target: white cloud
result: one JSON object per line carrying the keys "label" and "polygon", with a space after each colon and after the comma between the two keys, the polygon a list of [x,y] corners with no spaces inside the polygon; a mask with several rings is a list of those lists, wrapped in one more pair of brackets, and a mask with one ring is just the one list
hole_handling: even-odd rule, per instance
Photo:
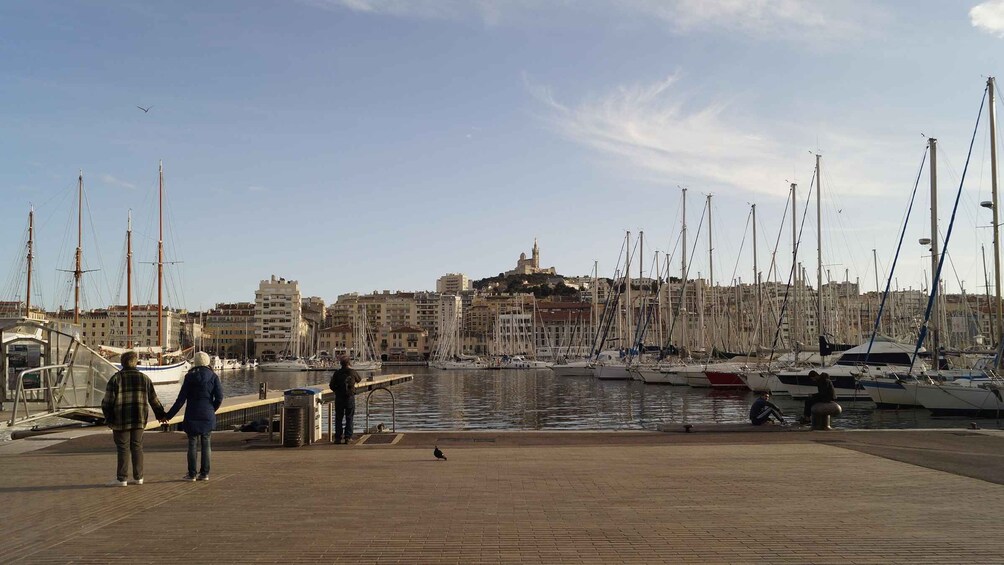
{"label": "white cloud", "polygon": [[487,25],[494,25],[522,23],[536,25],[566,25],[574,20],[588,25],[645,21],[661,22],[672,33],[682,34],[721,30],[731,33],[739,33],[763,39],[828,40],[858,35],[864,28],[862,22],[874,23],[881,20],[882,11],[872,4],[852,2],[824,3],[805,0],[580,0],[575,2],[568,0],[300,0],[310,5],[331,9],[344,9],[369,14],[426,19],[464,20],[476,19]]}
{"label": "white cloud", "polygon": [[1004,39],[1004,0],[990,0],[973,7],[969,12],[971,24],[975,27]]}
{"label": "white cloud", "polygon": [[131,190],[136,188],[135,184],[117,178],[107,173],[100,176],[100,181],[108,185],[129,189]]}
{"label": "white cloud", "polygon": [[[692,103],[691,97],[681,92],[679,75],[675,74],[653,84],[621,86],[604,95],[570,106],[558,101],[549,88],[525,80],[532,95],[547,107],[546,122],[560,135],[605,155],[611,164],[649,182],[668,185],[691,184],[704,190],[784,194],[796,171],[804,176],[811,172],[812,160],[807,147],[798,146],[798,140],[814,139],[817,134],[796,125],[775,122],[761,123],[748,117],[751,113],[719,101]],[[866,144],[860,140],[871,137],[827,127],[819,143],[824,149],[838,156],[839,166],[827,169],[841,181],[843,194],[879,194],[889,190],[876,172],[883,163],[870,156],[874,153],[889,157],[890,151],[899,152],[876,138]]]}
{"label": "white cloud", "polygon": [[252,185],[247,187],[247,191],[250,192],[266,192],[268,189],[264,187]]}

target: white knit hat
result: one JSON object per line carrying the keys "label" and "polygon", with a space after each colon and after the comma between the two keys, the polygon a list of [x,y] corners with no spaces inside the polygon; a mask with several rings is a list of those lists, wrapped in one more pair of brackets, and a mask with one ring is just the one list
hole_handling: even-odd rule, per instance
{"label": "white knit hat", "polygon": [[210,357],[207,353],[200,351],[195,354],[193,358],[193,366],[197,367],[202,366],[209,367],[211,361]]}

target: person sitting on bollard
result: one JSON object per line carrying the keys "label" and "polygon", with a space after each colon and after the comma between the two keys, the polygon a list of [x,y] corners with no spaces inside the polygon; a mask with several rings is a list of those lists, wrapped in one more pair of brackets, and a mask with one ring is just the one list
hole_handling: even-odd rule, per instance
{"label": "person sitting on bollard", "polygon": [[817,393],[810,395],[805,402],[803,415],[799,422],[804,425],[811,423],[811,414],[812,406],[818,403],[826,403],[835,401],[835,389],[827,373],[820,373],[813,370],[809,372],[808,376],[813,379],[817,387]]}
{"label": "person sitting on bollard", "polygon": [[770,401],[771,393],[768,391],[762,391],[751,407],[749,416],[752,424],[758,426],[770,422],[772,418],[782,425],[786,424],[782,410],[776,405]]}
{"label": "person sitting on bollard", "polygon": [[339,359],[341,367],[333,373],[329,385],[334,394],[335,426],[334,434],[336,443],[343,443],[348,444],[353,434],[353,420],[355,408],[355,385],[362,381],[360,375],[350,367],[350,360],[348,356],[343,356]]}

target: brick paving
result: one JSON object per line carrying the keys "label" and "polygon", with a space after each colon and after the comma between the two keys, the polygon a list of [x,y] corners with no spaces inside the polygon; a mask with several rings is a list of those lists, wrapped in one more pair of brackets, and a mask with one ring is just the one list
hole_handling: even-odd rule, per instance
{"label": "brick paving", "polygon": [[[1004,506],[1004,486],[993,481],[923,466],[927,458],[905,463],[898,454],[932,452],[931,463],[938,466],[938,453],[950,453],[960,471],[973,466],[1001,468],[1002,436],[969,434],[961,444],[942,432],[742,434],[471,434],[444,432],[405,435],[396,445],[314,446],[297,449],[271,448],[242,434],[217,433],[211,481],[204,483],[180,482],[185,458],[182,434],[147,434],[146,485],[115,488],[102,486],[112,478],[115,456],[110,436],[84,437],[32,453],[0,456],[0,508],[4,509],[4,535],[0,536],[0,562],[72,563],[532,563],[1000,563],[1004,557],[1004,538],[993,533]],[[435,462],[430,451],[438,442],[450,461]]]}

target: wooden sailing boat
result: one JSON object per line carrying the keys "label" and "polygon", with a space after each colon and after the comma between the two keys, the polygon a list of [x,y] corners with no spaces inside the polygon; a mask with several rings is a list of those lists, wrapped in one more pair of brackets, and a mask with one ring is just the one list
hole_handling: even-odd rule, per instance
{"label": "wooden sailing boat", "polygon": [[102,346],[102,350],[119,356],[129,349],[139,352],[141,360],[138,369],[147,375],[155,385],[179,383],[191,367],[191,363],[185,359],[169,361],[184,354],[180,351],[165,353],[166,345],[164,331],[163,274],[164,263],[163,234],[163,166],[161,161],[159,165],[158,194],[158,226],[159,230],[157,256],[157,345],[150,347],[134,347],[132,320],[132,281],[131,214],[129,218],[127,232],[127,333],[128,347],[124,349]]}

